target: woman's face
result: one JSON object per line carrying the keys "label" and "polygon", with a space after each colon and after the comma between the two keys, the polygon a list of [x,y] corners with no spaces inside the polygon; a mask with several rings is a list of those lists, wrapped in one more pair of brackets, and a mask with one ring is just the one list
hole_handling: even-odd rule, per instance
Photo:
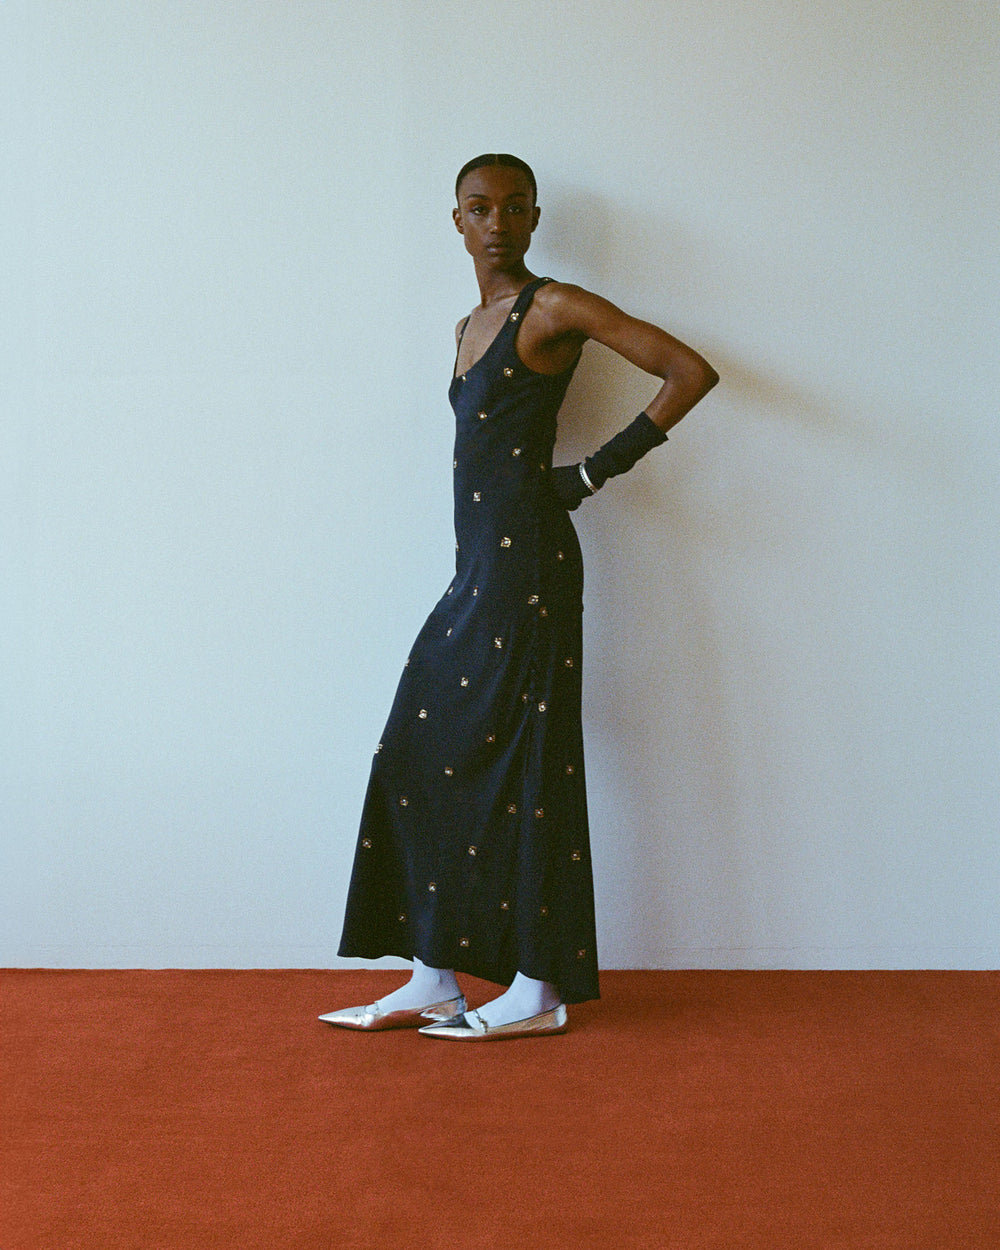
{"label": "woman's face", "polygon": [[527,250],[539,217],[539,209],[534,205],[531,185],[526,175],[515,166],[487,165],[473,170],[465,176],[458,190],[458,206],[452,211],[456,227],[464,237],[466,249],[476,262],[491,268],[504,269],[520,262]]}

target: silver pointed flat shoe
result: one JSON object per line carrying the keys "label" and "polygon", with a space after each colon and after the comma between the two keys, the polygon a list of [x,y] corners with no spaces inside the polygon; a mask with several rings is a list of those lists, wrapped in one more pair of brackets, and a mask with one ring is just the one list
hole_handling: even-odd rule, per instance
{"label": "silver pointed flat shoe", "polygon": [[439,1022],[421,1027],[418,1032],[429,1037],[471,1041],[494,1041],[554,1034],[565,1032],[568,1024],[567,1010],[563,1003],[553,1009],[525,1019],[501,1025],[491,1026],[473,1009]]}
{"label": "silver pointed flat shoe", "polygon": [[371,1005],[352,1008],[325,1014],[318,1017],[320,1021],[334,1026],[358,1030],[375,1031],[404,1028],[417,1028],[430,1022],[444,1022],[465,1012],[466,1002],[464,995],[420,1008],[383,1013],[378,1002]]}

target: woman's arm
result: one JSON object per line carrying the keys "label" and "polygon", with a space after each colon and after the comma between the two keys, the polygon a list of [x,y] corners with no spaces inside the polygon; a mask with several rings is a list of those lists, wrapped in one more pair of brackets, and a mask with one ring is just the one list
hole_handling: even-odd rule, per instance
{"label": "woman's arm", "polygon": [[627,314],[610,302],[573,284],[549,283],[538,290],[533,306],[535,317],[527,319],[518,342],[525,364],[552,372],[565,367],[577,356],[587,338],[600,342],[639,368],[663,380],[663,385],[644,410],[663,433],[678,423],[689,410],[705,396],[719,380],[718,374],[699,353],[657,326]]}
{"label": "woman's arm", "polygon": [[517,344],[525,363],[544,372],[557,372],[573,362],[587,339],[598,341],[641,369],[662,379],[662,386],[644,410],[632,423],[582,463],[553,469],[550,480],[556,496],[571,511],[602,486],[607,479],[629,470],[643,455],[666,440],[666,434],[719,380],[717,372],[696,351],[655,325],[630,316],[608,301],[574,285],[551,283],[540,288],[531,311],[537,315],[527,318]]}

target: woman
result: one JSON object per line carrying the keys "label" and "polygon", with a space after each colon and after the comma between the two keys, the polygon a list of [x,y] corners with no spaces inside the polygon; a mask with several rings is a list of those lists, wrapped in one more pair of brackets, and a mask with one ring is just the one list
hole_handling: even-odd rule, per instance
{"label": "woman", "polygon": [[[534,174],[522,160],[506,154],[486,154],[467,163],[457,177],[454,222],[474,263],[481,301],[456,329],[457,355],[450,396],[457,423],[454,464],[456,575],[415,641],[373,763],[354,864],[340,955],[372,958],[394,954],[414,961],[409,982],[376,1003],[319,1017],[330,1024],[363,1030],[415,1027],[431,1038],[478,1041],[558,1033],[567,1027],[566,1005],[599,996],[580,713],[582,560],[568,512],[651,449],[718,382],[717,374],[700,355],[661,329],[634,318],[587,290],[532,275],[523,261],[539,219]],[[557,413],[586,340],[594,339],[663,382],[644,412],[582,465],[551,468]],[[475,1010],[467,1011],[456,970],[510,986],[505,993]]]}

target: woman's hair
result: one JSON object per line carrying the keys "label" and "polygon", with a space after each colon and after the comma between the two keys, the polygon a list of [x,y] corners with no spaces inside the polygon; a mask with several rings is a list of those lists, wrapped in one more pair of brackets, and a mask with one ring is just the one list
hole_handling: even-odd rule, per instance
{"label": "woman's hair", "polygon": [[459,188],[466,175],[476,169],[486,166],[506,166],[518,169],[525,174],[531,186],[533,199],[537,201],[537,184],[533,171],[527,163],[516,156],[506,153],[488,153],[476,157],[466,163],[458,173],[455,186],[456,199],[458,199]]}

